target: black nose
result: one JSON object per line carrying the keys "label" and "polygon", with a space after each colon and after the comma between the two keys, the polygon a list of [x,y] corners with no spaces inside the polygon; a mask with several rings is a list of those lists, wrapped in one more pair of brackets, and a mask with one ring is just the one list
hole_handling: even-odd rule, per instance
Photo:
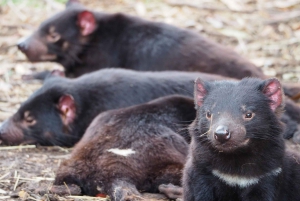
{"label": "black nose", "polygon": [[18,43],[17,45],[19,50],[21,50],[23,52],[27,50],[27,44],[25,43]]}
{"label": "black nose", "polygon": [[223,143],[230,139],[230,134],[229,130],[227,126],[226,126],[221,125],[217,127],[214,133],[214,138],[218,141],[222,143]]}

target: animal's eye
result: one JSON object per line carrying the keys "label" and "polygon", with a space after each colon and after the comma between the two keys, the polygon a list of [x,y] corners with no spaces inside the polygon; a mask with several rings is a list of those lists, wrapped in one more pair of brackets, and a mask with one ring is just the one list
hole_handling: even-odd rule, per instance
{"label": "animal's eye", "polygon": [[31,125],[35,124],[36,121],[34,117],[31,116],[29,111],[25,111],[27,112],[24,112],[24,118],[25,122]]}
{"label": "animal's eye", "polygon": [[27,121],[25,122],[31,123],[35,120],[31,117],[27,117],[25,120]]}
{"label": "animal's eye", "polygon": [[58,33],[54,32],[50,33],[47,37],[47,39],[48,41],[53,43],[58,41],[61,37]]}
{"label": "animal's eye", "polygon": [[59,35],[56,31],[56,28],[54,26],[50,26],[48,31],[47,40],[48,42],[53,43],[57,42],[61,37],[60,34]]}
{"label": "animal's eye", "polygon": [[249,112],[245,114],[245,118],[247,119],[251,119],[253,116],[254,115],[250,112]]}
{"label": "animal's eye", "polygon": [[206,116],[209,120],[211,117],[211,113],[209,111],[206,113]]}

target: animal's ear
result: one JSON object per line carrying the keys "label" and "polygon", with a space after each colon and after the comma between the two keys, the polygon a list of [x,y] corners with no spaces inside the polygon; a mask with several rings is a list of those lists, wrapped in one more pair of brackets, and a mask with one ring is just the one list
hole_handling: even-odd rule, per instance
{"label": "animal's ear", "polygon": [[78,15],[78,25],[80,29],[81,35],[84,36],[91,35],[89,34],[93,33],[96,28],[96,20],[93,13],[89,11],[86,10],[81,12]]}
{"label": "animal's ear", "polygon": [[68,7],[76,5],[81,5],[79,1],[77,0],[68,0],[66,3],[66,8],[70,8]]}
{"label": "animal's ear", "polygon": [[197,78],[195,82],[194,90],[194,94],[195,104],[198,106],[202,106],[204,97],[207,95],[207,90],[205,89],[204,82],[199,78]]}
{"label": "animal's ear", "polygon": [[263,89],[262,91],[265,96],[267,96],[270,101],[270,108],[274,111],[280,106],[283,104],[283,93],[281,85],[278,79],[274,78],[273,78],[266,80],[264,83]]}
{"label": "animal's ear", "polygon": [[72,95],[66,94],[68,95],[62,95],[59,100],[58,104],[58,108],[60,111],[62,116],[62,120],[64,124],[64,125],[68,125],[73,122],[76,116],[76,108],[75,101]]}

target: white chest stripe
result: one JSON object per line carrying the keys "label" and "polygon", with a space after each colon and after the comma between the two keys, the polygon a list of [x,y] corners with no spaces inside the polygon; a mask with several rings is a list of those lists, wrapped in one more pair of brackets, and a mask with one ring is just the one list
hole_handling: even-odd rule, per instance
{"label": "white chest stripe", "polygon": [[117,155],[125,156],[125,157],[135,153],[135,151],[131,149],[123,149],[113,148],[106,151],[113,153]]}
{"label": "white chest stripe", "polygon": [[270,172],[265,174],[258,177],[244,177],[236,175],[232,175],[223,173],[217,170],[214,170],[213,169],[212,174],[220,179],[230,186],[239,186],[240,188],[244,188],[258,183],[261,178],[268,176],[275,176],[281,173],[282,169],[280,167]]}

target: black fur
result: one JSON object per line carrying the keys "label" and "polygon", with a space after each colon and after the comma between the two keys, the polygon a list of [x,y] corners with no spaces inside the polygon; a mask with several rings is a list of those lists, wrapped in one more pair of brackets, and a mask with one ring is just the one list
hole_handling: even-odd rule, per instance
{"label": "black fur", "polygon": [[[108,194],[113,201],[142,200],[139,192],[147,192],[158,193],[158,185],[172,183],[179,185],[181,180],[181,172],[185,162],[188,150],[189,135],[187,135],[187,125],[194,119],[196,114],[192,98],[174,95],[157,99],[147,103],[130,107],[104,112],[96,117],[87,130],[83,137],[75,147],[70,158],[62,163],[57,172],[52,193],[56,193],[55,189],[57,185],[67,185],[74,184],[81,187],[83,194],[94,196],[98,194]],[[111,149],[126,150],[130,150],[131,154],[124,156],[110,151]]]}
{"label": "black fur", "polygon": [[[192,96],[192,84],[196,77],[200,76],[206,80],[217,80],[222,78],[218,76],[201,73],[167,72],[138,72],[122,69],[104,69],[99,71],[85,75],[75,79],[71,79],[59,77],[54,77],[47,80],[42,87],[33,94],[25,101],[14,115],[1,126],[0,131],[0,138],[4,144],[12,145],[29,142],[34,142],[43,145],[49,145],[72,146],[79,140],[95,116],[104,111],[112,109],[121,108],[146,102],[165,95],[178,94]],[[72,95],[75,103],[75,120],[68,124],[64,124],[62,120],[63,116],[58,107],[59,98],[67,94]],[[34,118],[36,123],[33,126],[31,122],[27,123],[24,115],[26,111],[30,113],[31,118]]]}
{"label": "black fur", "polygon": [[[77,77],[87,72],[94,71],[101,68],[114,67],[119,67],[145,71],[179,70],[182,71],[197,71],[214,73],[230,77],[240,78],[251,76],[265,78],[265,76],[259,68],[233,51],[214,42],[192,31],[175,27],[164,23],[153,22],[121,13],[112,14],[89,11],[96,21],[91,23],[97,27],[88,35],[82,35],[80,25],[80,14],[88,10],[77,3],[74,5],[70,4],[67,9],[59,13],[44,21],[37,30],[28,38],[18,44],[20,50],[25,53],[30,61],[52,61],[60,63],[65,69],[66,77]],[[59,40],[52,39],[58,35]]]}
{"label": "black fur", "polygon": [[[4,144],[13,145],[24,143],[38,143],[42,145],[50,145],[71,146],[79,140],[94,117],[103,111],[125,107],[146,102],[165,95],[178,94],[192,96],[193,84],[194,80],[199,76],[204,80],[210,81],[223,79],[223,77],[215,75],[200,73],[170,72],[138,72],[122,69],[105,69],[74,79],[55,77],[48,79],[40,89],[30,96],[28,100],[24,102],[15,114],[0,127],[0,139]],[[65,116],[59,108],[59,102],[60,98],[68,94],[73,97],[75,106],[74,116],[71,122],[64,123]],[[290,138],[293,134],[294,130],[299,128],[287,127],[286,132]],[[25,112],[29,112],[30,120],[34,117],[35,123],[27,122],[24,116]],[[290,125],[297,126],[294,119],[287,117]],[[298,113],[296,109],[290,113]]]}
{"label": "black fur", "polygon": [[[267,87],[269,83],[275,84],[280,82],[272,80],[263,81],[258,79],[248,78],[238,82],[234,82],[224,81],[212,83],[202,82],[198,80],[195,85],[195,100],[197,108],[197,116],[190,128],[190,132],[192,136],[192,140],[190,148],[189,159],[185,167],[183,179],[184,197],[184,201],[198,201],[200,200],[211,201],[295,201],[300,200],[300,173],[299,156],[286,151],[282,134],[282,128],[278,118],[282,108],[282,92],[280,88]],[[247,178],[260,178],[258,183],[253,183],[243,187],[225,182],[217,176],[216,171],[220,173]],[[222,144],[218,139],[217,130],[220,125],[229,127],[228,128],[230,138]],[[278,168],[282,170],[277,172]]]}

